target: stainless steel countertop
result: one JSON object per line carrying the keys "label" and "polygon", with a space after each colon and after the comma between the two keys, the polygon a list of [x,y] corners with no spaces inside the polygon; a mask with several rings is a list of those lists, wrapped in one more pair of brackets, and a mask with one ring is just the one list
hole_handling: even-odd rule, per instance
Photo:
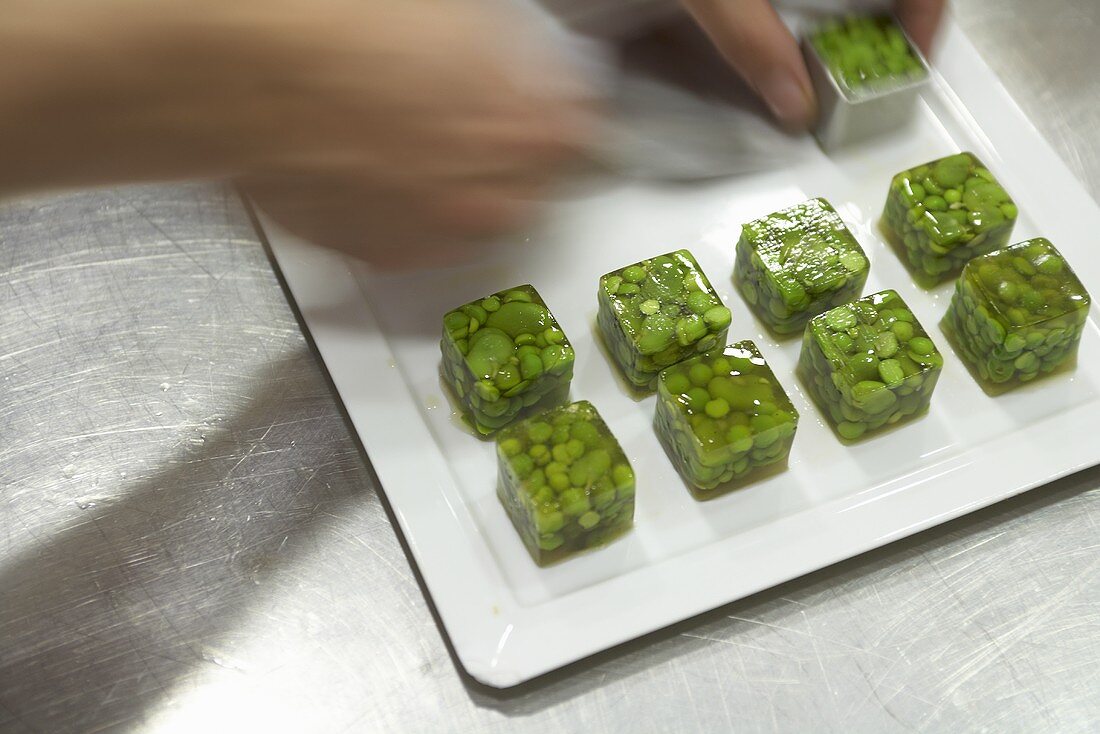
{"label": "stainless steel countertop", "polygon": [[[377,484],[244,212],[232,192],[211,185],[171,185],[85,193],[7,204],[0,208],[0,730],[61,732],[145,728],[179,731],[265,730],[508,731],[1096,731],[1100,726],[1100,473],[1095,469],[654,634],[505,693],[484,689],[459,672],[394,529]],[[1100,4],[1092,0],[971,0],[957,3],[961,22],[1016,98],[1095,196],[1100,198],[1100,81],[1091,62],[1100,43]]]}

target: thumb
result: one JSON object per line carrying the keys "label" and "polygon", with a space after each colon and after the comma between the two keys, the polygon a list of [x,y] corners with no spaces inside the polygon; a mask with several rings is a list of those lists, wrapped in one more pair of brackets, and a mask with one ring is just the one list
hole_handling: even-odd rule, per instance
{"label": "thumb", "polygon": [[816,118],[816,102],[807,70],[798,44],[767,0],[682,0],[683,4],[729,63],[762,99],[780,123],[790,130],[805,130]]}

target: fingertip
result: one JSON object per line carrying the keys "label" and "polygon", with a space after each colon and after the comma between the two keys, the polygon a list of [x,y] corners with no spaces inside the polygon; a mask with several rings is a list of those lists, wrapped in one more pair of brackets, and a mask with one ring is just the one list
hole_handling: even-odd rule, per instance
{"label": "fingertip", "polygon": [[758,85],[758,90],[766,105],[780,124],[789,131],[798,132],[808,129],[816,119],[817,109],[816,99],[811,89],[801,81],[797,75],[785,69],[778,68],[766,74]]}

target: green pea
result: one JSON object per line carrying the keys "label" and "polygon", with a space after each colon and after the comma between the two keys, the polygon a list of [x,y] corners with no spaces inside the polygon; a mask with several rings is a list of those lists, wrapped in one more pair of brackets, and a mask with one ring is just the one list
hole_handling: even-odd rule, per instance
{"label": "green pea", "polygon": [[923,356],[929,356],[935,352],[935,347],[933,342],[926,337],[918,337],[911,338],[908,343],[908,348],[916,354]]}
{"label": "green pea", "polygon": [[646,271],[640,266],[634,265],[624,269],[621,274],[623,279],[627,282],[634,284],[640,283],[646,278]]}
{"label": "green pea", "polygon": [[[875,339],[875,354],[881,359],[886,359],[892,357],[897,353],[899,346],[897,338],[893,331],[888,331],[879,334]],[[880,372],[883,366],[880,363]]]}
{"label": "green pea", "polygon": [[698,387],[703,387],[707,385],[714,376],[714,372],[712,368],[702,361],[692,364],[688,371],[688,375],[692,384]]}
{"label": "green pea", "polygon": [[728,430],[726,437],[731,450],[735,453],[743,453],[750,450],[753,446],[752,429],[746,425],[733,425]]}
{"label": "green pea", "polygon": [[923,203],[926,209],[930,211],[945,211],[948,207],[948,203],[943,196],[931,195],[924,199]]}
{"label": "green pea", "polygon": [[533,302],[510,301],[503,304],[493,313],[487,314],[487,318],[484,322],[487,326],[499,329],[513,339],[521,333],[538,333],[544,331],[551,323],[551,317],[549,311],[541,305]]}
{"label": "green pea", "polygon": [[654,299],[650,299],[642,302],[638,307],[640,312],[647,315],[652,315],[658,313],[661,307],[660,302]]}
{"label": "green pea", "polygon": [[591,509],[590,501],[583,489],[573,487],[562,492],[560,496],[560,506],[562,511],[569,517],[578,517]]}
{"label": "green pea", "polygon": [[632,469],[626,464],[616,464],[612,470],[612,479],[617,488],[621,488],[634,483],[635,478]]}
{"label": "green pea", "polygon": [[718,331],[727,327],[731,322],[731,311],[727,308],[723,306],[716,306],[707,310],[703,315],[704,320],[708,329],[712,331]]}
{"label": "green pea", "polygon": [[640,292],[640,288],[636,283],[625,282],[617,289],[617,295],[624,297],[631,297],[638,294]]}
{"label": "green pea", "polygon": [[681,372],[667,373],[664,379],[664,383],[666,388],[671,394],[676,395],[685,393],[693,386],[689,377]]}
{"label": "green pea", "polygon": [[964,184],[970,174],[971,166],[971,158],[965,153],[946,157],[937,161],[933,168],[933,176],[940,186],[946,189],[956,188]]}
{"label": "green pea", "polygon": [[700,387],[696,387],[689,390],[686,394],[688,407],[692,412],[699,413],[703,412],[706,404],[710,399],[709,393],[704,389]]}
{"label": "green pea", "polygon": [[899,320],[893,322],[890,327],[897,340],[902,343],[906,343],[914,336],[914,329],[911,323]]}
{"label": "green pea", "polygon": [[879,365],[879,374],[883,382],[887,385],[893,385],[902,382],[905,378],[905,372],[900,362],[894,359],[883,359]]}
{"label": "green pea", "polygon": [[849,306],[841,306],[826,313],[825,318],[826,324],[835,331],[844,331],[856,325],[857,319],[855,314]]}
{"label": "green pea", "polygon": [[848,360],[847,365],[850,372],[857,380],[872,380],[878,377],[878,366],[879,360],[875,355],[863,353],[854,356]]}
{"label": "green pea", "polygon": [[571,486],[569,478],[567,473],[560,472],[556,472],[552,474],[548,473],[547,481],[550,487],[559,492],[566,490]]}
{"label": "green pea", "polygon": [[683,346],[689,346],[707,334],[707,327],[702,317],[693,314],[679,320],[676,324],[675,329],[677,341]]}
{"label": "green pea", "polygon": [[603,277],[602,283],[605,290],[608,294],[613,295],[617,294],[619,288],[623,281],[622,276],[613,275]]}
{"label": "green pea", "polygon": [[705,411],[708,416],[717,419],[721,418],[728,414],[730,410],[730,406],[728,402],[721,398],[716,398],[707,402],[705,406]]}
{"label": "green pea", "polygon": [[534,460],[528,454],[519,454],[510,458],[510,465],[518,478],[523,479],[528,478],[535,468]]}
{"label": "green pea", "polygon": [[586,530],[595,527],[600,521],[600,515],[594,511],[588,511],[579,517],[577,523]]}
{"label": "green pea", "polygon": [[837,430],[840,435],[847,440],[855,440],[859,438],[866,432],[867,427],[866,423],[846,421],[837,424]]}
{"label": "green pea", "polygon": [[705,314],[710,309],[719,305],[716,298],[704,291],[697,290],[690,293],[687,297],[686,302],[689,309],[694,313],[701,315]]}
{"label": "green pea", "polygon": [[543,365],[541,360],[537,354],[527,353],[519,357],[519,364],[520,374],[524,380],[533,380],[539,377],[543,371]]}
{"label": "green pea", "polygon": [[444,317],[444,328],[449,332],[464,329],[469,325],[469,317],[460,311],[453,311],[448,313]]}

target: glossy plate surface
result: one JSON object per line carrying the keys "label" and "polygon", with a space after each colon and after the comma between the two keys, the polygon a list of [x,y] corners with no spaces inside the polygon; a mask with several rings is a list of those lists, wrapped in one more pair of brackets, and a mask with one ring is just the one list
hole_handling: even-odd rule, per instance
{"label": "glossy plate surface", "polygon": [[[919,106],[918,118],[907,133],[828,158],[808,139],[800,165],[762,175],[669,187],[615,181],[556,207],[544,228],[478,266],[379,278],[337,255],[305,245],[265,222],[264,229],[291,291],[370,457],[462,664],[476,679],[495,687],[511,686],[605,648],[937,524],[1100,462],[1100,334],[1094,317],[1085,329],[1077,370],[996,398],[986,396],[954,354],[938,326],[952,291],[950,282],[930,292],[918,288],[876,229],[892,174],[961,149],[982,157],[1021,209],[1012,242],[1043,235],[1056,243],[1091,293],[1100,295],[1100,210],[1006,94],[956,26],[947,27],[936,73]],[[635,530],[611,546],[548,569],[535,567],[496,499],[493,444],[475,439],[456,417],[438,375],[440,318],[449,308],[503,288],[530,281],[538,288],[578,351],[571,398],[592,400],[622,444],[638,475]],[[679,248],[690,249],[733,314],[728,340],[754,339],[802,415],[788,471],[708,503],[695,502],[672,467],[652,430],[654,397],[636,401],[625,389],[594,337],[598,276],[633,261]],[[927,416],[852,447],[841,446],[794,376],[799,339],[775,340],[755,321],[729,281],[741,223],[816,195],[830,200],[864,247],[872,263],[865,294],[892,287],[902,295],[945,355],[946,364]]]}

